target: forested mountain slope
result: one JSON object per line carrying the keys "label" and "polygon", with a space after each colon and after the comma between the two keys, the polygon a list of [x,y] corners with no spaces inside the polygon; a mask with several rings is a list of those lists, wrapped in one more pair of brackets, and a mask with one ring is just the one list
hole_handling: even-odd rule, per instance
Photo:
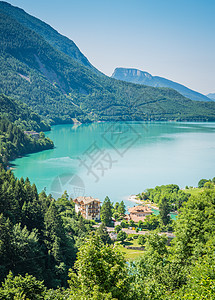
{"label": "forested mountain slope", "polygon": [[87,58],[83,55],[77,46],[73,41],[66,37],[60,34],[54,29],[49,25],[42,21],[28,14],[22,9],[15,7],[8,3],[0,0],[0,11],[10,16],[26,27],[34,31],[44,38],[47,42],[58,50],[64,53],[72,58],[81,64],[98,74],[101,74],[95,67],[91,65]]}
{"label": "forested mountain slope", "polygon": [[72,123],[75,118],[83,122],[91,120],[192,120],[215,120],[215,103],[194,102],[184,97],[173,89],[163,88],[156,88],[143,85],[139,85],[116,80],[102,75],[98,75],[69,56],[58,50],[37,33],[1,11],[0,16],[0,92],[26,103],[52,124],[67,123]]}
{"label": "forested mountain slope", "polygon": [[0,119],[5,119],[5,118],[12,122],[19,127],[25,130],[33,130],[38,132],[43,131],[49,131],[50,127],[45,121],[41,120],[41,117],[30,109],[27,105],[6,96],[2,94],[0,94]]}
{"label": "forested mountain slope", "polygon": [[45,137],[44,133],[42,133],[36,138],[32,137],[29,135],[25,134],[23,130],[6,119],[0,119],[0,164],[2,163],[5,167],[9,161],[21,156],[32,153],[44,150],[52,149],[54,146],[53,142],[48,138]]}

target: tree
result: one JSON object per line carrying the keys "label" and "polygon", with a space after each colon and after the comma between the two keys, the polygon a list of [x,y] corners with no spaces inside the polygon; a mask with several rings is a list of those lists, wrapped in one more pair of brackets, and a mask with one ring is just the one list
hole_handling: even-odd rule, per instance
{"label": "tree", "polygon": [[39,135],[40,138],[44,139],[45,137],[45,136],[44,132],[40,132]]}
{"label": "tree", "polygon": [[179,190],[176,196],[175,203],[175,208],[178,210],[182,207],[183,203],[188,201],[188,197],[189,198],[191,194],[185,193],[183,191]]}
{"label": "tree", "polygon": [[44,263],[43,259],[38,259],[38,257],[44,257],[44,253],[41,252],[41,246],[39,243],[38,233],[37,229],[34,228],[30,233],[25,225],[22,229],[20,222],[18,225],[18,223],[13,227],[14,243],[15,253],[16,257],[16,261],[18,261],[14,267],[14,270],[16,274],[20,274],[20,273],[24,274],[28,272],[32,275],[36,276],[37,278],[41,277],[42,270],[41,266],[43,262]]}
{"label": "tree", "polygon": [[204,185],[204,189],[214,189],[214,184],[213,183],[208,181],[208,183],[207,181]]}
{"label": "tree", "polygon": [[[112,298],[108,298],[110,294],[107,299],[111,299],[116,298],[120,300],[124,300],[129,291],[130,287],[129,276],[128,277],[126,262],[121,253],[117,248],[109,245],[105,245],[99,237],[96,235],[86,240],[79,250],[75,264],[75,268],[76,272],[70,269],[69,275],[70,279],[69,282],[69,286],[73,294],[78,292],[82,294],[89,295],[88,299],[92,299],[92,293],[96,291],[102,293],[111,294]],[[96,299],[106,299],[107,298],[101,298],[94,298]],[[85,299],[84,297],[79,299]]]}
{"label": "tree", "polygon": [[163,271],[163,265],[167,264],[168,252],[166,244],[167,240],[165,236],[162,236],[155,233],[152,233],[146,236],[145,235],[146,240],[145,245],[145,250],[142,256],[131,264],[131,268],[130,272],[133,274],[132,285],[135,291],[136,295],[135,299],[141,300],[142,299],[162,299],[165,290],[164,279],[166,275]]}
{"label": "tree", "polygon": [[96,231],[96,235],[98,235],[100,237],[104,244],[111,244],[112,242],[110,237],[104,224],[103,222],[98,228]]}
{"label": "tree", "polygon": [[142,230],[144,222],[141,220],[139,220],[138,223],[138,228],[141,228]]}
{"label": "tree", "polygon": [[122,220],[120,225],[121,225],[122,228],[128,228],[129,226],[128,222],[126,220]]}
{"label": "tree", "polygon": [[0,218],[0,260],[1,264],[0,269],[0,278],[4,278],[7,274],[10,269],[15,263],[16,258],[15,255],[14,240],[13,229],[12,225],[9,219],[6,219],[1,213]]}
{"label": "tree", "polygon": [[142,235],[142,234],[138,236],[138,244],[142,245],[143,246],[144,245],[146,240],[145,235]]}
{"label": "tree", "polygon": [[121,225],[117,225],[114,227],[114,231],[117,233],[119,233],[120,232],[122,228]]}
{"label": "tree", "polygon": [[46,289],[42,282],[37,280],[36,278],[30,275],[26,274],[24,277],[20,275],[14,277],[11,271],[5,280],[5,281],[0,289],[0,298],[3,299],[9,299],[7,300],[14,299],[21,299],[25,300],[26,299],[37,300],[44,299]]}
{"label": "tree", "polygon": [[123,231],[119,231],[119,233],[117,235],[117,241],[121,241],[123,244],[126,238],[127,238],[127,234]]}
{"label": "tree", "polygon": [[199,195],[195,196],[191,196],[186,204],[184,205],[179,214],[175,226],[175,231],[176,237],[174,240],[177,256],[181,260],[183,264],[188,263],[194,258],[198,257],[204,253],[204,246],[206,243],[214,233],[215,207],[215,190],[207,189]]}
{"label": "tree", "polygon": [[101,207],[100,215],[102,223],[106,226],[110,225],[110,224],[112,220],[112,207],[109,197],[107,196],[104,201]]}
{"label": "tree", "polygon": [[120,202],[116,202],[114,208],[115,211],[118,211],[119,203]]}
{"label": "tree", "polygon": [[124,216],[126,211],[125,205],[123,201],[121,201],[118,207],[118,213],[123,216]]}
{"label": "tree", "polygon": [[46,266],[47,270],[46,274],[49,286],[53,286],[55,287],[66,284],[67,277],[68,267],[72,265],[74,261],[75,257],[74,241],[67,236],[64,228],[62,218],[61,218],[56,206],[54,200],[50,200],[49,206],[45,214],[44,221],[45,230],[44,231],[44,242],[46,246],[48,251],[48,255],[49,259]]}
{"label": "tree", "polygon": [[151,215],[146,216],[144,223],[145,228],[150,229],[148,230],[152,230],[156,229],[159,225],[160,224],[160,220],[159,216],[157,216],[153,214]]}
{"label": "tree", "polygon": [[162,222],[165,226],[170,222],[170,218],[169,214],[171,210],[171,206],[170,206],[169,202],[165,196],[163,196],[160,201],[159,210],[160,210],[159,214]]}
{"label": "tree", "polygon": [[215,281],[214,262],[215,258],[214,249],[214,244],[211,248],[211,244],[209,249],[206,250],[206,254],[203,256],[198,258],[198,260],[194,261],[189,270],[189,276],[188,274],[186,285],[183,286],[177,291],[172,295],[171,299],[204,299],[213,300],[214,298]]}
{"label": "tree", "polygon": [[198,183],[198,188],[202,188],[206,182],[210,181],[206,179],[201,179]]}

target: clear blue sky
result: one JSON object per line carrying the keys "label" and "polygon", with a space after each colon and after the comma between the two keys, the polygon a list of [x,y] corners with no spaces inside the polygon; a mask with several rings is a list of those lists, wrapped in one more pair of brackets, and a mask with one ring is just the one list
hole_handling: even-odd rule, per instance
{"label": "clear blue sky", "polygon": [[124,67],[135,68],[176,81],[202,93],[215,92],[215,0],[110,0],[106,1],[98,0],[8,0],[7,2],[22,8],[27,12],[39,18],[48,23],[62,34],[73,40],[93,65],[107,75],[111,75],[116,67]]}

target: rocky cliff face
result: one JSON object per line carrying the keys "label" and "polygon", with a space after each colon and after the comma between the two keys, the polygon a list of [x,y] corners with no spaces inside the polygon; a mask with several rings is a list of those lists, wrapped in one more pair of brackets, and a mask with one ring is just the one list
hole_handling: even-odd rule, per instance
{"label": "rocky cliff face", "polygon": [[140,84],[148,85],[154,87],[164,87],[173,88],[184,96],[193,100],[198,101],[212,101],[210,98],[202,94],[192,90],[183,85],[164,78],[157,76],[153,76],[150,74],[146,72],[137,69],[121,68],[116,68],[112,76],[112,78],[129,82]]}

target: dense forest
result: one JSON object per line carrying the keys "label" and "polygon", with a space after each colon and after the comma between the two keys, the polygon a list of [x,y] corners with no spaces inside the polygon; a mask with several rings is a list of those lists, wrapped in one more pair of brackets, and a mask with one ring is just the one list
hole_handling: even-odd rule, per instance
{"label": "dense forest", "polygon": [[[52,149],[54,146],[53,142],[48,138],[47,139],[42,131],[51,130],[50,125],[46,122],[36,113],[25,104],[1,94],[0,95],[0,162],[6,167],[10,161],[18,157],[31,153],[49,149]],[[25,131],[35,131],[39,133],[36,137],[30,134],[26,134]]]}
{"label": "dense forest", "polygon": [[7,119],[0,119],[0,161],[5,167],[9,161],[14,159],[20,156],[31,153],[49,149],[52,149],[54,146],[53,142],[48,138],[45,137],[44,133],[41,132],[38,139],[36,139],[30,135],[25,134],[23,130],[19,126],[15,125]]}
{"label": "dense forest", "polygon": [[25,104],[14,99],[8,97],[2,94],[0,94],[0,119],[7,119],[15,125],[22,129],[27,130],[33,130],[38,132],[51,130],[51,128],[49,124],[43,120],[42,120],[40,116],[32,110]]}
{"label": "dense forest", "polygon": [[210,121],[215,120],[215,102],[210,103],[191,101],[172,89],[166,88],[155,88],[147,86],[129,83],[113,79],[96,72],[80,55],[68,55],[68,49],[77,54],[78,49],[73,47],[71,43],[55,34],[48,38],[44,31],[48,25],[18,10],[18,16],[16,19],[15,8],[0,2],[0,36],[1,40],[0,63],[0,92],[12,97],[25,103],[40,115],[44,117],[50,124],[71,123],[76,119],[82,122],[86,122],[98,120],[147,120]]}
{"label": "dense forest", "polygon": [[[215,213],[215,190],[213,181],[210,181],[211,185],[206,185],[200,194],[188,197],[187,201],[183,202],[180,208],[178,217],[173,226],[175,237],[169,246],[167,243],[167,238],[154,230],[146,236],[145,250],[142,256],[128,264],[118,247],[113,245],[107,237],[105,226],[100,226],[96,231],[92,226],[94,222],[85,220],[80,214],[76,214],[73,201],[68,198],[66,191],[59,200],[54,200],[51,195],[47,196],[44,191],[38,195],[36,186],[31,184],[28,179],[16,179],[11,171],[1,169],[0,176],[0,277],[2,284],[0,288],[0,299],[78,299],[82,300],[115,299],[129,300],[156,299],[214,299],[215,275],[214,259],[215,247],[214,227]],[[171,190],[170,194],[179,193],[177,186],[173,185],[165,188]],[[117,208],[117,212],[125,212],[122,202]],[[107,197],[106,203],[110,202]]]}
{"label": "dense forest", "polygon": [[66,193],[56,202],[51,196],[47,196],[43,191],[39,196],[35,184],[31,185],[28,179],[16,179],[11,171],[7,172],[1,168],[0,179],[0,262],[1,260],[0,274],[1,282],[8,273],[10,269],[15,275],[28,273],[35,276],[40,280],[44,280],[45,285],[49,287],[67,286],[67,275],[69,267],[73,266],[77,250],[77,245],[81,244],[82,239],[91,228],[91,224],[83,219],[81,215],[75,215],[73,202],[69,201]]}

